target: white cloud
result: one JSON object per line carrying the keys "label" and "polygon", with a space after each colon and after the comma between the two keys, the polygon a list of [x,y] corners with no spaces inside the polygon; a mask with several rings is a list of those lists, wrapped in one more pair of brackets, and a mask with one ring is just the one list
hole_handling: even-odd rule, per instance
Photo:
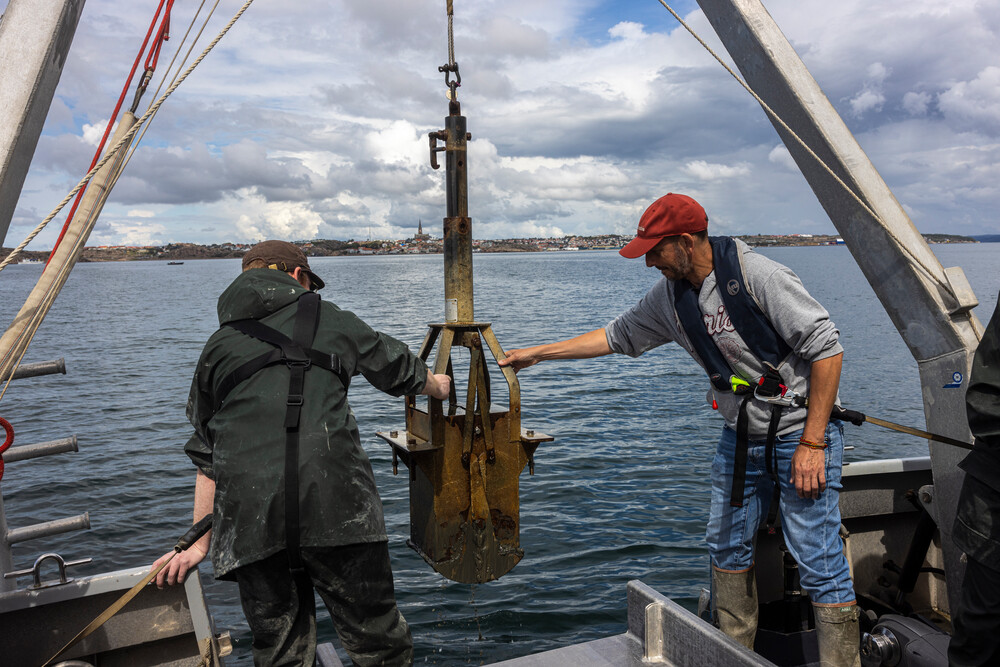
{"label": "white cloud", "polygon": [[911,92],[906,93],[903,98],[902,102],[904,110],[911,116],[922,116],[926,115],[932,99],[931,95],[925,92]]}
{"label": "white cloud", "polygon": [[241,192],[241,208],[245,206],[249,212],[238,216],[236,226],[244,238],[255,240],[274,238],[288,240],[295,240],[315,238],[323,221],[321,216],[308,205],[303,203],[271,202],[264,201],[259,195],[254,195],[248,192]]}
{"label": "white cloud", "polygon": [[617,24],[611,28],[608,32],[611,37],[628,41],[638,41],[645,36],[644,26],[638,23],[625,21]]}
{"label": "white cloud", "polygon": [[709,181],[732,178],[740,176],[744,176],[750,173],[750,165],[745,163],[730,165],[711,163],[701,160],[697,160],[686,163],[685,169],[688,173],[700,180]]}
{"label": "white cloud", "polygon": [[364,139],[368,153],[374,158],[386,164],[398,164],[406,166],[421,166],[426,162],[429,149],[426,134],[422,135],[410,122],[398,120],[385,124],[382,129],[373,130],[366,135]]}
{"label": "white cloud", "polygon": [[[88,145],[98,147],[107,127],[109,119],[106,118],[94,124],[83,124],[82,131],[82,141]],[[117,127],[117,123],[114,125]]]}
{"label": "white cloud", "polygon": [[798,172],[798,167],[787,148],[783,144],[779,144],[772,149],[768,154],[768,161],[781,166],[791,171]]}
{"label": "white cloud", "polygon": [[973,80],[957,82],[938,97],[939,107],[946,116],[957,121],[961,127],[972,130],[980,129],[995,136],[1000,135],[1000,67],[990,66],[979,72]]}
{"label": "white cloud", "polygon": [[859,117],[872,110],[880,111],[885,100],[885,96],[882,93],[871,90],[865,90],[860,92],[854,97],[850,101],[851,108],[854,115]]}
{"label": "white cloud", "polygon": [[126,221],[116,219],[112,216],[105,215],[88,239],[88,245],[122,245],[137,246],[160,245],[166,243],[166,229],[164,225],[156,223],[140,223],[132,220]]}
{"label": "white cloud", "polygon": [[854,116],[859,117],[870,111],[880,111],[886,100],[883,90],[891,70],[881,63],[873,63],[867,69],[867,76],[862,89],[849,101]]}
{"label": "white cloud", "polygon": [[134,218],[151,218],[156,216],[155,212],[150,210],[132,209],[127,212],[127,217]]}

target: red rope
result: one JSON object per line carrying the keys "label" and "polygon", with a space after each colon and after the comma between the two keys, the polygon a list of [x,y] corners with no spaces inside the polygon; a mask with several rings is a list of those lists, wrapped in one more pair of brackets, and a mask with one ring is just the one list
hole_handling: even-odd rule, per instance
{"label": "red rope", "polygon": [[167,0],[167,5],[163,20],[153,47],[148,55],[145,64],[145,70],[155,70],[158,63],[158,59],[164,42],[169,40],[170,18],[174,0]]}
{"label": "red rope", "polygon": [[[146,61],[146,68],[149,69],[151,59],[155,68],[162,42],[169,39],[169,18],[174,0],[159,0],[159,4],[150,25],[144,40],[137,55],[113,112],[109,120],[97,150],[87,171],[89,172],[99,160],[111,130],[114,125],[137,69],[142,56],[145,51],[164,5],[168,4],[153,47]],[[64,237],[87,188],[83,187],[78,193],[46,264],[51,260]]]}
{"label": "red rope", "polygon": [[3,478],[4,466],[2,455],[12,444],[14,440],[14,430],[11,424],[6,420],[0,417],[0,425],[6,433],[6,436],[3,445],[0,445],[0,481]]}

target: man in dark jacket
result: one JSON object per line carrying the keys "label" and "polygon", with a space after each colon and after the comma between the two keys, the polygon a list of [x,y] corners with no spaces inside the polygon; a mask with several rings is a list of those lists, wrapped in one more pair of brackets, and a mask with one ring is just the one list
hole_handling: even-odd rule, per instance
{"label": "man in dark jacket", "polygon": [[357,665],[411,665],[412,645],[408,626],[396,606],[381,503],[346,393],[351,376],[360,373],[376,388],[395,396],[423,393],[441,399],[448,397],[450,378],[435,374],[400,341],[373,330],[356,316],[320,299],[313,291],[324,286],[299,248],[283,241],[266,241],[251,248],[243,259],[243,271],[222,294],[217,307],[221,328],[207,341],[194,375],[186,413],[196,431],[184,449],[197,467],[194,520],[213,512],[213,530],[174,560],[157,576],[157,586],[177,583],[210,552],[217,579],[237,581],[244,612],[252,631],[254,660],[256,665],[312,665],[315,659],[316,636],[314,588],[327,606],[345,649]]}
{"label": "man in dark jacket", "polygon": [[957,514],[953,529],[953,540],[966,555],[967,559],[960,606],[954,620],[954,634],[949,649],[949,663],[954,667],[961,667],[1000,664],[1000,301],[984,333],[974,358],[966,401],[969,424],[975,439],[974,448],[959,466],[967,472],[960,495]]}

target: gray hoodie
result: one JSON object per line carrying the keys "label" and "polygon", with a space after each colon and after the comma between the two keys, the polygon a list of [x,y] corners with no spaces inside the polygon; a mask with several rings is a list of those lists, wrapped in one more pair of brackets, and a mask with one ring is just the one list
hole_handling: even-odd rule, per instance
{"label": "gray hoodie", "polygon": [[[755,252],[742,241],[736,240],[742,259],[746,289],[793,352],[778,370],[785,384],[800,395],[808,395],[811,363],[843,352],[838,331],[824,308],[810,296],[797,276],[788,268]],[[634,357],[665,343],[675,341],[704,367],[678,319],[674,303],[674,283],[664,278],[655,284],[637,304],[608,324],[605,329],[609,345],[613,351]],[[704,281],[699,291],[698,300],[708,332],[735,372],[754,385],[764,372],[764,366],[752,354],[728,318],[713,271]],[[714,398],[728,426],[734,430],[742,397],[728,392],[719,392],[710,386],[707,399],[710,404]],[[751,399],[748,408],[750,438],[765,438],[770,417],[770,404]],[[778,433],[782,434],[803,428],[807,411],[804,407],[783,410]]]}

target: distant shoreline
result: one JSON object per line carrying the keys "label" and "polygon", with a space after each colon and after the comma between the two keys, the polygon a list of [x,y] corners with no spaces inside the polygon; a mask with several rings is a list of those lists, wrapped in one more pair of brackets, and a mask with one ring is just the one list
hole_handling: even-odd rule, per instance
{"label": "distant shoreline", "polygon": [[[154,260],[180,262],[207,259],[239,259],[252,244],[220,244],[204,245],[185,243],[178,243],[161,246],[107,246],[85,247],[80,262],[150,261]],[[442,253],[442,240],[423,235],[416,239],[362,242],[327,240],[295,241],[310,257],[343,256],[350,257],[424,255]],[[536,252],[581,252],[597,250],[617,250],[632,238],[618,235],[604,235],[589,237],[567,237],[559,239],[511,239],[474,241],[474,253]],[[844,245],[843,239],[835,235],[739,235],[735,236],[754,247],[807,247]],[[923,234],[926,241],[931,244],[952,243],[981,243],[978,239],[966,236],[943,234]],[[21,254],[18,263],[46,262],[51,251],[26,251]],[[0,260],[6,257],[12,248],[0,248]]]}

